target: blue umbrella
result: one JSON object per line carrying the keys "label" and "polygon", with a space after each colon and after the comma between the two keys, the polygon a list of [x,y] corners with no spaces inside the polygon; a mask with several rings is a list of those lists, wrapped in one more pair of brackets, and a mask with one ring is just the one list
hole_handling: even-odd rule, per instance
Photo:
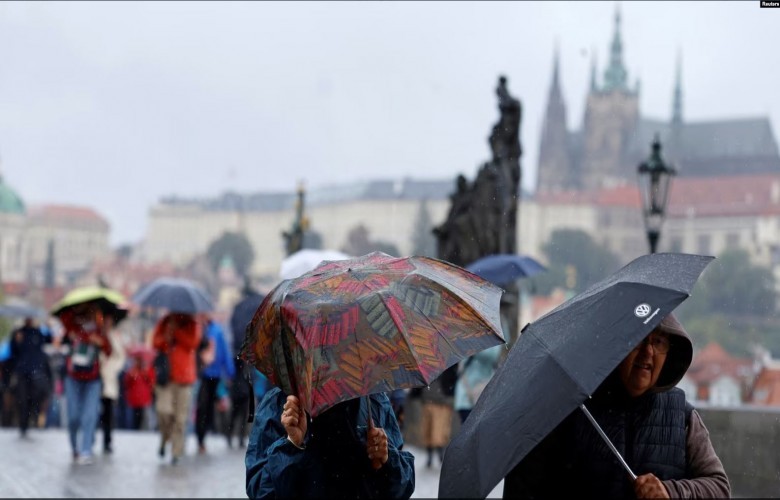
{"label": "blue umbrella", "polygon": [[518,279],[532,276],[547,270],[544,266],[532,258],[527,256],[512,254],[494,254],[479,259],[466,267],[466,269],[479,276],[497,285],[504,285],[512,282]]}
{"label": "blue umbrella", "polygon": [[0,363],[9,359],[11,355],[10,348],[10,341],[11,340],[7,339],[0,343]]}
{"label": "blue umbrella", "polygon": [[192,314],[209,312],[214,309],[211,298],[207,292],[195,283],[189,280],[177,278],[158,278],[145,286],[133,296],[132,301],[141,306],[165,309],[170,312]]}

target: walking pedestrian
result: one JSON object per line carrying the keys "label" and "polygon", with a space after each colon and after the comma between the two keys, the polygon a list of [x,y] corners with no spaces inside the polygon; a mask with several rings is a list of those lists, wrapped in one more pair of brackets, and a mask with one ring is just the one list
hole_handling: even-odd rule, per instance
{"label": "walking pedestrian", "polygon": [[126,351],[121,331],[114,324],[114,317],[107,316],[108,323],[112,326],[106,332],[111,345],[111,355],[100,354],[100,372],[102,385],[101,402],[101,415],[100,420],[103,433],[103,454],[113,454],[112,441],[112,431],[114,423],[114,408],[119,395],[119,374],[123,370],[126,360]]}
{"label": "walking pedestrian", "polygon": [[235,366],[221,326],[211,318],[206,317],[206,321],[204,338],[209,344],[202,352],[204,366],[200,373],[200,383],[198,392],[196,414],[196,434],[198,442],[198,451],[201,455],[206,452],[205,441],[206,433],[214,428],[215,406],[217,399],[217,390],[221,379],[232,380],[235,375]]}
{"label": "walking pedestrian", "polygon": [[169,313],[158,321],[153,333],[153,347],[163,355],[160,359],[164,360],[170,375],[163,380],[157,367],[156,408],[161,438],[159,456],[164,458],[168,441],[172,446],[171,465],[176,465],[184,454],[186,429],[192,398],[192,387],[197,379],[196,352],[202,337],[202,326],[194,315],[183,313]]}
{"label": "walking pedestrian", "polygon": [[131,410],[132,414],[132,421],[131,428],[135,430],[141,430],[143,423],[145,413],[152,403],[155,383],[155,375],[153,367],[146,362],[143,353],[139,353],[131,356],[130,366],[124,375],[123,382],[128,406]]}
{"label": "walking pedestrian", "polygon": [[9,365],[15,378],[17,411],[20,435],[25,438],[31,421],[37,425],[42,403],[51,391],[51,374],[47,356],[43,349],[43,345],[52,341],[51,337],[45,335],[35,324],[33,318],[25,318],[23,326],[11,333]]}
{"label": "walking pedestrian", "polygon": [[74,461],[86,465],[93,463],[93,446],[95,431],[98,422],[101,387],[99,351],[108,356],[113,349],[105,331],[113,326],[111,315],[104,315],[97,302],[93,301],[72,306],[59,315],[65,329],[62,342],[71,347],[66,364],[65,390],[67,407],[69,437]]}

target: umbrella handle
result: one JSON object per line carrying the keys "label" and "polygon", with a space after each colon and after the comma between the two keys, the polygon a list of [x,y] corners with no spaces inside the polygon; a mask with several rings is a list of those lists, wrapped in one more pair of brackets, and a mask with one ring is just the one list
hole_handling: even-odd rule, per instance
{"label": "umbrella handle", "polygon": [[375,427],[372,416],[370,399],[369,396],[364,396],[365,398],[367,410],[367,425],[368,429],[374,429]]}
{"label": "umbrella handle", "polygon": [[[374,429],[375,427],[373,420],[371,409],[371,402],[369,396],[364,396],[367,406],[367,426],[369,430]],[[382,462],[378,459],[373,459],[371,462],[372,468],[375,470],[379,470],[382,466]],[[368,442],[368,432],[367,430],[366,439]]]}
{"label": "umbrella handle", "polygon": [[612,443],[583,403],[579,407],[585,414],[605,442],[634,481],[637,477]]}

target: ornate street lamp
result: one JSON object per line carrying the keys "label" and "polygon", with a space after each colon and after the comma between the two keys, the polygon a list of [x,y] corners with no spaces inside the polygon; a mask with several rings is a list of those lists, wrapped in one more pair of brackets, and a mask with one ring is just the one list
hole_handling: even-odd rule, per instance
{"label": "ornate street lamp", "polygon": [[660,231],[666,214],[671,177],[675,175],[676,171],[672,165],[665,163],[661,156],[661,145],[657,133],[652,144],[652,151],[649,159],[641,163],[638,168],[639,187],[642,199],[643,216],[651,253],[655,253],[660,235]]}

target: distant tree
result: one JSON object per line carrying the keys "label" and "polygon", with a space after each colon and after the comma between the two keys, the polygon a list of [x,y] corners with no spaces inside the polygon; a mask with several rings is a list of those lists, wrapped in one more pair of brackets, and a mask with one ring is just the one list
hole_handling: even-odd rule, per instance
{"label": "distant tree", "polygon": [[427,200],[423,199],[420,204],[415,224],[412,235],[412,255],[421,255],[431,257],[437,257],[437,246],[436,239],[432,232],[434,227],[427,205]]}
{"label": "distant tree", "polygon": [[347,236],[347,242],[341,249],[342,252],[355,256],[361,256],[376,251],[380,251],[393,256],[400,256],[400,253],[395,245],[391,243],[380,241],[372,241],[369,236],[369,231],[362,223],[350,230]]}
{"label": "distant tree", "polygon": [[556,287],[566,288],[578,292],[583,291],[589,286],[617,270],[620,264],[619,259],[606,248],[597,244],[584,230],[562,229],[553,232],[549,240],[543,247],[543,251],[547,257],[549,264],[547,272],[535,276],[532,280],[532,287],[536,293],[547,295]]}
{"label": "distant tree", "polygon": [[718,313],[735,316],[754,316],[765,317],[774,315],[777,299],[773,274],[769,268],[752,264],[749,255],[744,249],[724,251],[705,270],[689,300],[689,314],[699,314]]}
{"label": "distant tree", "polygon": [[230,256],[234,264],[237,274],[242,276],[246,274],[250,267],[254,259],[254,251],[252,245],[244,234],[239,232],[225,232],[217,239],[212,242],[207,249],[206,255],[212,271],[216,272],[222,260],[226,255]]}

